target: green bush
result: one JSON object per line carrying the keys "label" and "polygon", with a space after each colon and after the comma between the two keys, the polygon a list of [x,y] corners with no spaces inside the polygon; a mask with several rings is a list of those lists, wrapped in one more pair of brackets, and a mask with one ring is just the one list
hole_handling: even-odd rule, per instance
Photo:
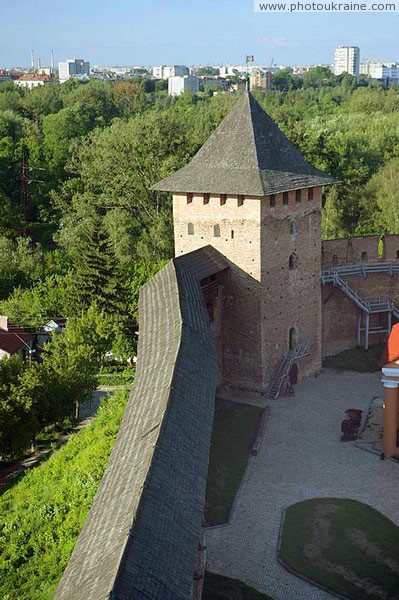
{"label": "green bush", "polygon": [[89,510],[109,457],[122,418],[128,392],[122,391],[112,396],[101,405],[97,417],[92,424],[72,437],[68,443],[52,455],[49,460],[27,473],[22,480],[0,498],[0,599],[5,600],[46,600],[53,597],[59,580],[67,564]]}

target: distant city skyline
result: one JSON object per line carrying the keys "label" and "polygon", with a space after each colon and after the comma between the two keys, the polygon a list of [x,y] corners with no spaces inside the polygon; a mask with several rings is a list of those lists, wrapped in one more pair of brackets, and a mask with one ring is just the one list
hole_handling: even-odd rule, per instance
{"label": "distant city skyline", "polygon": [[3,0],[0,7],[0,20],[3,26],[0,42],[0,67],[29,66],[32,48],[43,66],[50,64],[50,51],[54,49],[55,63],[71,58],[84,58],[92,64],[116,65],[201,64],[243,64],[247,53],[255,54],[255,63],[267,65],[274,59],[274,64],[332,64],[336,46],[360,46],[362,62],[368,58],[386,61],[398,60],[397,21],[388,13],[359,14],[303,13],[298,14],[276,13],[253,13],[253,0],[185,0],[148,0],[144,3],[137,0],[116,0],[112,3],[102,0],[87,0],[83,3],[73,0],[63,4],[61,8],[48,0],[23,0],[19,2]]}

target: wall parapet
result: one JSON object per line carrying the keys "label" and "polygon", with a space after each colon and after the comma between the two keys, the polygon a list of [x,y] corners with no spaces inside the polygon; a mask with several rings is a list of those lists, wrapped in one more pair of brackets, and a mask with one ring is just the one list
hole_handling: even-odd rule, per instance
{"label": "wall parapet", "polygon": [[399,259],[399,235],[385,235],[381,236],[375,235],[370,236],[363,236],[322,241],[322,264],[323,268],[335,265],[364,262],[371,261],[375,261],[381,258],[388,260],[392,260]]}
{"label": "wall parapet", "polygon": [[136,380],[129,399],[120,431],[92,506],[55,596],[56,600],[85,600],[138,598],[174,600],[190,600],[200,531],[203,516],[216,387],[216,364],[214,344],[200,284],[200,280],[228,267],[222,256],[209,246],[172,260],[141,289],[139,302],[140,324]]}

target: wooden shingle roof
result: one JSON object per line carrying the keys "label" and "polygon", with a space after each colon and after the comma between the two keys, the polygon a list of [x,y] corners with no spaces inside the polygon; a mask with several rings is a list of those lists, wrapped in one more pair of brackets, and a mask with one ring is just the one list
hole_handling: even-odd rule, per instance
{"label": "wooden shingle roof", "polygon": [[136,379],[116,442],[87,519],[56,593],[55,600],[190,600],[194,570],[204,506],[216,387],[216,363],[214,345],[199,281],[226,268],[228,264],[216,250],[209,246],[172,260],[144,286],[140,293],[140,328]]}
{"label": "wooden shingle roof", "polygon": [[303,188],[338,183],[336,179],[307,163],[298,150],[279,128],[250,93],[246,92],[236,103],[233,108],[191,161],[185,167],[153,186],[153,190],[187,193],[207,193],[258,196],[262,196]]}

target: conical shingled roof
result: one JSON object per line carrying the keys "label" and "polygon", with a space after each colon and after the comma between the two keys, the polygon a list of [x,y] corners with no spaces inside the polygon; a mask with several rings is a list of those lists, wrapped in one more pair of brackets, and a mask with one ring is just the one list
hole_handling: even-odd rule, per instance
{"label": "conical shingled roof", "polygon": [[258,196],[263,196],[303,188],[338,183],[336,179],[312,166],[306,162],[298,150],[283,133],[250,93],[246,92],[236,103],[230,112],[193,158],[190,163],[175,173],[155,185],[152,189],[162,191],[189,193],[207,193]]}

